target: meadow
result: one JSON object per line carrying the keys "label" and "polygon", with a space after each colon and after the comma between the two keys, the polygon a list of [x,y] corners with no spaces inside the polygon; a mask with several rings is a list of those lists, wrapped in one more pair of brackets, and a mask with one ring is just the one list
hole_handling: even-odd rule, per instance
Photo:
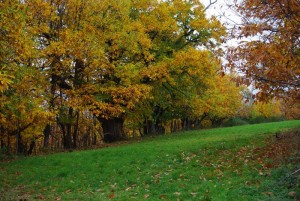
{"label": "meadow", "polygon": [[94,150],[68,152],[29,157],[18,157],[0,162],[0,200],[130,200],[225,200],[296,200],[300,198],[300,175],[298,171],[300,167],[300,120],[288,121],[203,130],[181,132],[137,140],[117,146]]}

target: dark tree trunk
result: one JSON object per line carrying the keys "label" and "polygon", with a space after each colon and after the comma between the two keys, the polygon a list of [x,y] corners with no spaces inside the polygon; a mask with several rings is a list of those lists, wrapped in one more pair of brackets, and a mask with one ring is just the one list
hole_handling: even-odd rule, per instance
{"label": "dark tree trunk", "polygon": [[17,153],[20,154],[25,154],[25,149],[24,145],[22,141],[22,137],[20,133],[18,132],[16,135],[16,142],[17,140],[16,144],[17,148]]}
{"label": "dark tree trunk", "polygon": [[49,142],[51,131],[51,125],[49,124],[47,124],[43,132],[44,134],[44,139],[43,144],[44,148],[48,148],[49,144]]}
{"label": "dark tree trunk", "polygon": [[182,126],[183,130],[190,130],[194,127],[192,127],[193,123],[192,120],[188,119],[189,118],[184,118],[182,122]]}
{"label": "dark tree trunk", "polygon": [[66,139],[65,144],[65,148],[67,149],[71,149],[72,147],[72,141],[71,128],[71,124],[69,123],[67,124],[66,125],[66,134],[65,141]]}
{"label": "dark tree trunk", "polygon": [[1,150],[4,150],[5,148],[4,135],[3,129],[0,129],[0,133],[1,143]]}
{"label": "dark tree trunk", "polygon": [[78,133],[79,119],[79,113],[77,110],[76,115],[76,122],[74,126],[73,137],[73,148],[77,148],[77,137]]}
{"label": "dark tree trunk", "polygon": [[63,146],[65,149],[69,149],[71,148],[71,144],[68,137],[66,129],[65,124],[61,123],[58,124],[60,125],[62,132],[62,142]]}
{"label": "dark tree trunk", "polygon": [[7,154],[10,154],[10,136],[8,133],[7,138]]}
{"label": "dark tree trunk", "polygon": [[108,143],[124,139],[124,129],[123,131],[124,119],[122,118],[104,119],[100,118],[102,119],[99,119],[102,125],[104,140],[104,142],[108,142]]}
{"label": "dark tree trunk", "polygon": [[1,135],[1,149],[2,151],[5,147],[4,139],[3,139]]}
{"label": "dark tree trunk", "polygon": [[97,136],[95,132],[93,135],[92,141],[92,145],[96,145],[97,143]]}
{"label": "dark tree trunk", "polygon": [[145,135],[154,134],[156,133],[155,124],[154,125],[153,121],[146,119],[144,122],[143,134]]}
{"label": "dark tree trunk", "polygon": [[161,121],[160,123],[160,121],[156,121],[155,126],[155,133],[158,134],[164,134],[165,132],[164,126],[163,128]]}
{"label": "dark tree trunk", "polygon": [[27,152],[28,155],[31,155],[35,146],[35,139],[31,141],[29,149]]}
{"label": "dark tree trunk", "polygon": [[182,121],[182,129],[184,130],[188,130],[188,119],[187,118],[183,118]]}

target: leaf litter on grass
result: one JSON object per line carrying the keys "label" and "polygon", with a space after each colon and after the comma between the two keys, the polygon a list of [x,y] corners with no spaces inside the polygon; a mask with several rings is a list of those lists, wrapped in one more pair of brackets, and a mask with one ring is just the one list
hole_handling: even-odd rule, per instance
{"label": "leaf litter on grass", "polygon": [[[138,155],[134,152],[135,161],[130,154],[128,160],[121,160],[129,163],[124,166],[116,166],[117,162],[113,160],[102,165],[103,172],[91,175],[89,171],[97,171],[94,165],[85,170],[83,165],[77,174],[81,174],[84,169],[84,175],[80,179],[86,179],[85,184],[88,188],[81,186],[82,192],[76,192],[77,185],[80,181],[68,176],[64,177],[59,177],[60,180],[51,182],[48,191],[44,193],[46,198],[58,197],[62,200],[72,200],[77,196],[79,200],[87,200],[87,196],[92,200],[97,200],[98,196],[108,199],[113,194],[112,200],[127,200],[124,198],[141,199],[159,199],[159,195],[165,195],[163,198],[167,200],[194,200],[208,199],[215,200],[230,200],[241,193],[243,200],[253,200],[253,196],[258,196],[259,200],[263,196],[272,196],[272,198],[278,196],[278,192],[269,188],[263,187],[269,180],[273,178],[277,179],[272,170],[292,161],[295,164],[300,159],[295,156],[291,158],[297,149],[299,139],[294,131],[281,134],[279,139],[273,136],[265,140],[264,143],[258,142],[267,136],[261,136],[255,137],[233,140],[220,137],[221,140],[215,140],[211,143],[208,143],[196,146],[196,143],[201,143],[201,135],[196,138],[193,136],[194,141],[190,140],[188,145],[180,141],[162,142],[166,144],[160,146],[169,146],[169,142],[174,147],[181,147],[170,151],[164,151],[161,147],[158,151],[154,150],[147,153],[152,155],[142,154]],[[292,194],[296,199],[299,195],[298,192],[294,187],[294,177],[287,181],[282,181],[283,185],[287,185],[293,184],[289,190],[283,192],[290,198]],[[36,188],[30,187],[21,192],[32,198],[39,195]],[[27,173],[25,169],[12,169],[14,177],[25,177]],[[72,189],[70,193],[50,192],[51,186],[63,190]],[[102,150],[101,154],[105,156],[109,152],[112,157],[117,159],[114,148],[109,151]],[[58,183],[67,181],[70,188],[65,188]],[[99,157],[100,151],[97,155],[93,153],[93,158],[100,158],[97,160],[107,161]],[[62,172],[64,169],[52,172],[54,176]],[[130,153],[134,150],[141,150],[134,147],[130,149]],[[87,191],[92,191],[94,194],[86,194]],[[139,148],[148,149],[141,144]],[[42,188],[42,181],[38,181],[41,183],[38,186]],[[291,169],[290,174],[297,169]],[[23,172],[19,175],[14,173],[16,172]],[[90,177],[94,175],[99,178]],[[121,147],[123,152],[126,149]],[[98,192],[97,189],[104,189]],[[131,164],[132,160],[136,163]],[[207,135],[203,137],[208,139]],[[104,169],[106,166],[110,169]],[[23,179],[19,181],[27,181]]]}

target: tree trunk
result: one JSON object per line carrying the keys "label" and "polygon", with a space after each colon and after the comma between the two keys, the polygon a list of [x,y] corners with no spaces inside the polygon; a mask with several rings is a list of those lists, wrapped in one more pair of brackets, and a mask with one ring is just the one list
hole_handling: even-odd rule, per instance
{"label": "tree trunk", "polygon": [[182,121],[182,129],[184,130],[188,130],[187,125],[187,120],[188,122],[187,118],[183,118]]}
{"label": "tree trunk", "polygon": [[77,148],[77,137],[78,133],[79,119],[79,113],[80,112],[76,111],[76,122],[74,126],[73,137],[73,148]]}
{"label": "tree trunk", "polygon": [[10,136],[11,135],[7,134],[7,151],[6,149],[7,154],[10,154],[10,145],[11,147],[10,143],[11,145],[10,140]]}
{"label": "tree trunk", "polygon": [[102,119],[102,118],[98,120],[100,121],[102,125],[103,133],[104,139],[103,137],[104,142],[108,142],[108,143],[124,139],[124,129],[123,131],[124,119],[122,118],[104,119]]}
{"label": "tree trunk", "polygon": [[30,144],[29,150],[27,151],[27,155],[31,155],[35,146],[35,139],[33,139]]}
{"label": "tree trunk", "polygon": [[66,123],[66,127],[65,146],[66,149],[71,149],[73,148],[72,139],[72,123],[73,113],[73,109],[74,108],[70,107],[68,113],[68,122]]}
{"label": "tree trunk", "polygon": [[96,145],[97,143],[97,137],[96,133],[93,133],[92,145]]}
{"label": "tree trunk", "polygon": [[163,127],[161,122],[157,120],[155,124],[155,134],[164,134],[165,132],[165,131],[164,127]]}
{"label": "tree trunk", "polygon": [[156,133],[155,124],[154,125],[153,121],[146,119],[144,122],[143,134],[145,135],[154,134]]}
{"label": "tree trunk", "polygon": [[72,147],[72,140],[71,129],[71,125],[72,124],[68,123],[66,125],[66,134],[65,141],[66,139],[65,144],[65,148],[67,149],[71,149]]}
{"label": "tree trunk", "polygon": [[72,147],[71,129],[71,125],[70,124],[66,124],[66,127],[65,124],[61,123],[60,124],[62,131],[63,136],[62,137],[63,145],[65,149],[71,149]]}
{"label": "tree trunk", "polygon": [[17,153],[20,154],[24,154],[25,152],[25,148],[22,141],[22,137],[20,133],[18,132],[16,135],[16,142],[17,140],[16,144],[17,148]]}
{"label": "tree trunk", "polygon": [[49,141],[51,132],[51,128],[50,124],[47,124],[43,132],[44,134],[44,139],[43,144],[44,148],[48,148],[49,145]]}

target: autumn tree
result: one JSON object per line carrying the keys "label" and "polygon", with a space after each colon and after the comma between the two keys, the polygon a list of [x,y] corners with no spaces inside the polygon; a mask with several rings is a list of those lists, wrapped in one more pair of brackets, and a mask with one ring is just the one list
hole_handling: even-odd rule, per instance
{"label": "autumn tree", "polygon": [[0,43],[1,47],[0,58],[1,79],[0,102],[0,118],[1,146],[6,148],[8,152],[11,145],[11,139],[15,139],[15,149],[18,153],[31,154],[36,140],[41,137],[40,134],[43,127],[49,120],[50,112],[44,109],[43,104],[45,92],[44,89],[46,82],[40,71],[33,66],[33,61],[36,57],[36,51],[32,48],[35,44],[31,37],[30,33],[26,29],[26,7],[18,1],[5,1],[0,3],[1,9],[1,38]]}
{"label": "autumn tree", "polygon": [[[38,0],[27,2],[27,18],[32,32],[39,44],[36,48],[40,50],[38,68],[42,69],[49,81],[49,101],[48,106],[50,110],[56,111],[58,122],[62,130],[65,148],[71,148],[76,147],[79,117],[81,111],[89,111],[95,115],[102,124],[104,135],[112,135],[117,139],[123,138],[123,122],[125,112],[132,109],[136,103],[142,100],[147,96],[149,89],[146,85],[139,83],[139,70],[143,66],[141,62],[148,59],[147,47],[150,43],[143,34],[143,26],[137,22],[130,20],[130,1],[72,1],[42,1]],[[47,143],[51,126],[47,125],[45,129],[45,146]],[[42,7],[44,12],[40,13]]]}
{"label": "autumn tree", "polygon": [[300,2],[296,0],[244,0],[242,1],[236,1],[234,6],[242,18],[242,25],[237,25],[236,37],[241,39],[237,48],[231,49],[229,52],[230,65],[238,69],[244,75],[244,83],[253,85],[261,91],[256,96],[261,99],[268,99],[275,96],[282,97],[288,97],[294,99],[299,99],[299,74],[300,52],[299,48],[300,12]]}
{"label": "autumn tree", "polygon": [[145,133],[150,132],[161,132],[163,122],[175,118],[188,118],[187,108],[190,108],[191,101],[201,97],[209,87],[209,82],[214,82],[214,76],[220,69],[220,65],[214,51],[218,45],[222,42],[222,38],[225,34],[225,30],[215,18],[207,18],[205,14],[205,9],[199,1],[180,1],[175,0],[154,4],[148,5],[151,9],[147,8],[145,3],[138,4],[140,12],[135,14],[136,18],[141,20],[146,26],[147,33],[153,44],[150,50],[154,59],[146,63],[143,82],[153,86],[153,99],[149,100],[147,107],[151,107],[150,111],[154,112],[145,116]]}

